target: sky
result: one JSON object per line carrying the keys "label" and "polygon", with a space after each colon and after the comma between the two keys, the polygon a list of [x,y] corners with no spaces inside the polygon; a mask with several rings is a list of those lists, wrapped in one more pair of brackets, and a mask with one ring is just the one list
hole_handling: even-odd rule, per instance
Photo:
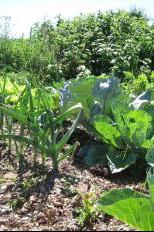
{"label": "sky", "polygon": [[24,33],[25,37],[29,35],[30,29],[33,24],[39,21],[41,22],[45,19],[49,19],[54,20],[56,16],[60,14],[66,18],[71,18],[82,13],[89,13],[96,12],[99,10],[106,11],[111,9],[113,10],[120,9],[124,9],[128,10],[132,7],[136,7],[142,9],[144,9],[148,16],[154,18],[154,0],[75,0],[77,1],[69,0],[0,0],[0,16],[11,16],[12,20],[12,35],[19,37]]}

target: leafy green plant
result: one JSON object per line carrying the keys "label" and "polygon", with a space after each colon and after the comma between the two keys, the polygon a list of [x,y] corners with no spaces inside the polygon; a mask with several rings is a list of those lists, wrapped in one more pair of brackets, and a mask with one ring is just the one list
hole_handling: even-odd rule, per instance
{"label": "leafy green plant", "polygon": [[[28,81],[26,87],[19,99],[17,105],[19,104],[20,107],[13,108],[9,108],[5,106],[0,106],[0,110],[6,115],[12,119],[17,120],[20,124],[20,134],[10,134],[12,133],[1,134],[0,137],[1,140],[6,139],[12,139],[20,143],[20,149],[16,146],[18,155],[22,164],[23,157],[22,155],[23,151],[23,147],[32,145],[34,149],[34,164],[36,161],[36,157],[39,152],[42,156],[42,162],[44,163],[46,157],[51,157],[53,164],[54,170],[58,171],[58,164],[63,160],[73,153],[76,146],[76,144],[72,145],[63,155],[61,152],[68,141],[71,135],[79,123],[82,112],[82,107],[80,103],[71,108],[61,115],[55,118],[53,111],[48,107],[48,100],[41,95],[40,98],[44,104],[44,109],[40,108],[36,108],[34,104],[35,100],[33,97],[32,92],[31,86]],[[79,111],[78,115],[76,119],[73,123],[71,127],[58,142],[58,136],[62,129],[62,125],[63,121],[67,119],[72,113],[78,111]],[[28,127],[29,136],[25,136],[24,130]]]}
{"label": "leafy green plant", "polygon": [[[14,79],[16,76],[14,78],[14,76],[11,72],[9,76],[9,74],[5,74],[3,79],[1,80],[0,81],[0,92],[3,97],[6,100],[3,103],[10,105],[15,105],[18,101],[18,99],[24,90],[26,86],[25,84],[26,82],[26,75],[24,79],[24,77],[22,77],[22,81],[20,80],[16,80]],[[44,106],[43,103],[42,97],[43,95],[46,100],[45,101],[49,108],[55,109],[59,107],[59,94],[57,90],[56,92],[56,89],[52,87],[43,87],[33,83],[33,86],[31,87],[33,99],[34,99],[34,104],[36,108],[40,108]],[[41,95],[41,99],[40,97]]]}
{"label": "leafy green plant", "polygon": [[36,176],[35,178],[33,177],[31,178],[29,178],[23,181],[22,184],[22,190],[26,192],[28,192],[31,187],[32,189],[32,187],[37,185],[38,181],[38,179]]}
{"label": "leafy green plant", "polygon": [[94,192],[81,193],[80,191],[80,194],[82,198],[82,204],[83,204],[82,208],[78,209],[77,211],[79,215],[78,218],[77,218],[80,225],[82,227],[88,222],[91,220],[95,219],[97,214],[96,207],[95,209],[96,196]]}
{"label": "leafy green plant", "polygon": [[65,83],[64,87],[61,91],[61,109],[63,112],[63,109],[67,109],[75,104],[80,103],[83,105],[83,121],[88,122],[89,118],[90,118],[95,115],[103,113],[106,114],[109,112],[110,108],[110,104],[113,100],[113,99],[121,94],[121,91],[119,87],[120,82],[118,78],[113,77],[109,77],[105,75],[103,75],[98,77],[94,76],[90,76],[83,79],[79,79],[70,81]]}
{"label": "leafy green plant", "polygon": [[[64,88],[61,92],[62,96],[61,100],[62,108],[68,108],[76,103],[81,102],[84,108],[83,111],[83,116],[82,123],[100,139],[104,143],[109,146],[103,145],[99,152],[96,146],[90,146],[85,149],[87,150],[82,149],[84,156],[84,161],[90,166],[100,163],[105,165],[109,164],[110,168],[113,173],[119,172],[127,168],[138,160],[145,164],[145,152],[153,143],[153,113],[151,113],[152,105],[152,90],[143,93],[134,100],[132,101],[130,97],[124,92],[123,92],[118,79],[113,77],[108,77],[104,76],[96,77],[91,76],[84,79],[75,80],[71,82],[67,82]],[[149,108],[143,106],[147,104]]]}
{"label": "leafy green plant", "polygon": [[94,132],[102,141],[106,143],[110,146],[104,155],[106,156],[111,170],[113,173],[119,172],[127,168],[132,164],[136,162],[137,159],[144,159],[145,155],[144,154],[146,150],[150,147],[153,142],[152,138],[153,132],[152,122],[152,118],[149,114],[142,110],[131,110],[128,108],[120,108],[119,106],[115,106],[114,109],[112,107],[113,118],[104,115],[100,115],[96,116],[91,119],[91,125]]}
{"label": "leafy green plant", "polygon": [[148,177],[149,193],[150,191],[149,195],[146,195],[130,189],[128,189],[112,190],[112,191],[103,195],[98,202],[98,211],[104,212],[110,215],[115,217],[119,220],[126,223],[131,226],[139,230],[144,231],[153,231],[154,229],[154,177],[152,172],[149,172]]}
{"label": "leafy green plant", "polygon": [[24,202],[23,203],[23,199],[18,196],[17,197],[16,199],[12,199],[8,201],[9,208],[10,206],[13,211],[14,211],[18,209],[22,206]]}
{"label": "leafy green plant", "polygon": [[141,94],[145,91],[153,87],[152,81],[150,84],[149,77],[151,75],[147,75],[144,73],[140,73],[140,74],[135,76],[132,72],[124,72],[125,78],[124,76],[124,81],[122,85],[124,87],[125,91],[136,96],[140,95]]}
{"label": "leafy green plant", "polygon": [[[152,70],[154,61],[153,56],[154,49],[153,46],[153,26],[149,25],[149,19],[144,15],[138,18],[138,15],[131,12],[121,11],[109,12],[99,12],[95,14],[81,15],[70,20],[68,20],[58,17],[56,24],[49,20],[42,23],[36,23],[32,29],[29,38],[24,38],[14,39],[4,36],[0,40],[0,68],[6,71],[12,71],[15,73],[28,71],[33,76],[38,78],[40,82],[51,84],[54,81],[66,80],[75,78],[79,73],[80,67],[87,67],[80,75],[87,76],[87,72],[97,76],[103,73],[111,73],[118,75],[120,79],[124,80],[125,78],[124,72],[127,71],[131,72],[136,75],[142,72],[147,74],[147,70]],[[9,27],[4,27],[7,31]],[[140,83],[136,84],[141,87]]]}
{"label": "leafy green plant", "polygon": [[150,167],[147,176],[147,185],[149,189],[149,193],[148,195],[129,189],[127,189],[113,190],[107,193],[103,194],[103,196],[98,200],[97,205],[97,210],[100,212],[104,212],[110,215],[115,217],[119,220],[139,230],[144,231],[153,231],[154,229],[154,174],[154,147],[152,146],[147,152],[146,156],[146,160]]}

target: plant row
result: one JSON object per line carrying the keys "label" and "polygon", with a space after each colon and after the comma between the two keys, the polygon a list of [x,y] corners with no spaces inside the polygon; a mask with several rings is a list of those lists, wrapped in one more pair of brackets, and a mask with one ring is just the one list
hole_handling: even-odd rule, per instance
{"label": "plant row", "polygon": [[[10,152],[15,147],[17,158],[19,161],[19,172],[23,171],[26,150],[29,148],[33,150],[33,162],[34,168],[39,158],[39,161],[41,157],[43,167],[47,158],[52,159],[52,166],[55,173],[58,173],[60,163],[74,153],[78,145],[77,141],[74,145],[69,145],[69,140],[79,123],[83,125],[87,131],[97,137],[100,142],[98,145],[94,145],[86,146],[86,151],[84,154],[84,147],[79,150],[83,154],[83,158],[86,165],[91,166],[99,164],[109,168],[112,173],[117,173],[133,166],[137,163],[139,168],[143,169],[148,172],[147,182],[150,190],[150,195],[146,195],[130,190],[114,190],[101,198],[96,205],[90,205],[92,212],[96,209],[99,212],[105,212],[139,229],[152,231],[154,228],[153,220],[154,216],[153,205],[154,207],[153,196],[154,138],[153,134],[154,128],[153,116],[154,114],[154,105],[153,84],[151,80],[143,93],[140,89],[140,94],[138,95],[128,91],[132,83],[121,84],[119,79],[113,76],[100,75],[102,76],[89,76],[84,78],[80,77],[76,79],[65,82],[59,91],[52,87],[34,86],[27,80],[21,83],[13,81],[6,77],[0,81],[0,140],[7,143]],[[64,127],[64,123],[67,119],[71,122],[70,128],[66,131]]]}

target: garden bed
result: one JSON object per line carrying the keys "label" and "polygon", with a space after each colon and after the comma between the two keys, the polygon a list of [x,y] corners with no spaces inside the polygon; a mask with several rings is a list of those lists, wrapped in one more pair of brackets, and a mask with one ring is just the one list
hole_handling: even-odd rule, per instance
{"label": "garden bed", "polygon": [[94,217],[84,222],[81,217],[79,222],[79,209],[83,208],[83,198],[88,193],[94,193],[94,198],[97,200],[101,193],[116,188],[130,188],[143,191],[144,189],[140,178],[135,177],[136,179],[128,175],[127,171],[121,174],[111,175],[107,169],[101,166],[97,166],[92,168],[86,168],[83,163],[77,161],[76,157],[75,157],[63,162],[60,166],[59,174],[55,175],[51,169],[51,160],[47,160],[47,168],[43,169],[40,165],[34,169],[31,163],[32,151],[29,149],[25,155],[27,162],[25,170],[22,176],[15,171],[17,166],[15,154],[9,154],[4,144],[0,144],[1,151],[0,170],[0,206],[1,210],[0,215],[0,230],[27,230],[32,231],[37,230],[66,231],[64,230],[75,231],[86,230],[103,231],[119,231],[124,230],[131,231],[132,229],[120,222],[104,214],[99,214]]}

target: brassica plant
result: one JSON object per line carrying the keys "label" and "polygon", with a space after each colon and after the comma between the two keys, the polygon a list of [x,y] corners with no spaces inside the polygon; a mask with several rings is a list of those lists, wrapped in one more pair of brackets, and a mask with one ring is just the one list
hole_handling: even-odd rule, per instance
{"label": "brassica plant", "polygon": [[113,173],[119,172],[127,168],[139,159],[145,159],[145,154],[148,148],[152,147],[153,141],[152,137],[153,135],[153,115],[151,111],[152,105],[151,101],[152,97],[152,91],[150,90],[137,97],[131,103],[131,98],[126,93],[125,94],[120,86],[119,79],[112,77],[108,77],[101,75],[103,76],[97,77],[91,76],[86,78],[67,82],[61,92],[61,102],[62,110],[71,107],[73,104],[82,103],[83,107],[83,116],[82,123],[86,126],[88,130],[94,133],[103,143],[108,144],[108,146],[102,146],[101,152],[97,150],[97,147],[89,146],[86,150],[82,149],[80,153],[84,153],[84,161],[89,165],[93,165],[98,163],[109,164],[110,168]]}
{"label": "brassica plant", "polygon": [[93,116],[100,114],[107,114],[108,111],[109,113],[110,108],[110,104],[113,100],[115,98],[121,94],[121,89],[119,88],[120,82],[118,78],[114,77],[108,77],[103,75],[98,77],[94,76],[90,76],[83,79],[79,79],[70,81],[65,83],[64,88],[61,89],[61,110],[70,109],[68,108],[80,102],[83,106],[83,121],[89,122],[87,121]]}
{"label": "brassica plant", "polygon": [[102,196],[98,202],[98,211],[104,212],[110,215],[115,217],[119,220],[141,231],[154,231],[154,176],[152,170],[148,175],[148,180],[147,180],[149,187],[149,195],[146,195],[133,190],[129,189],[111,190],[113,191],[106,193]]}
{"label": "brassica plant", "polygon": [[153,133],[152,126],[152,118],[149,114],[142,110],[137,110],[121,109],[117,106],[115,106],[113,111],[113,118],[104,115],[100,115],[96,116],[91,119],[91,125],[94,132],[101,140],[109,145],[108,152],[104,154],[107,158],[110,168],[113,173],[119,172],[127,168],[132,164],[135,163],[138,158],[144,158],[146,149],[150,147],[153,142],[152,137]]}

